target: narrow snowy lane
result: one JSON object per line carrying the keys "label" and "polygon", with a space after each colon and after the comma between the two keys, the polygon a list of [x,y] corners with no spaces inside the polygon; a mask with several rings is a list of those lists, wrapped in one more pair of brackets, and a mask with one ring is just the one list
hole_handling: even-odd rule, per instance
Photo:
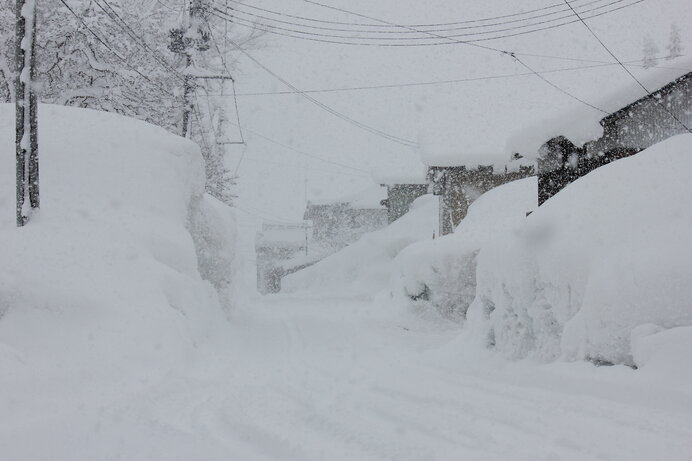
{"label": "narrow snowy lane", "polygon": [[658,388],[626,367],[597,368],[587,364],[546,365],[505,362],[482,352],[464,352],[457,327],[421,319],[411,314],[386,312],[369,302],[343,299],[308,299],[297,297],[272,297],[262,300],[253,312],[237,317],[232,358],[202,378],[171,378],[131,407],[151,407],[149,419],[192,440],[206,440],[210,459],[313,460],[655,460],[689,460],[692,456],[692,392]]}

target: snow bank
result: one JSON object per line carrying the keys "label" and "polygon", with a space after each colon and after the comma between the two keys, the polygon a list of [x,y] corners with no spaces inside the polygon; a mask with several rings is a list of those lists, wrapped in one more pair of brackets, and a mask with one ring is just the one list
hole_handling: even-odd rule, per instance
{"label": "snow bank", "polygon": [[485,247],[478,257],[477,296],[468,313],[469,327],[482,341],[511,358],[533,357],[545,360],[562,358],[642,365],[654,352],[633,348],[632,335],[642,325],[652,324],[661,330],[675,329],[684,336],[692,322],[692,210],[684,198],[690,194],[692,135],[681,135],[661,143],[635,156],[607,165],[572,183],[531,215],[520,230]]}
{"label": "snow bank", "polygon": [[463,318],[468,307],[475,297],[476,285],[476,258],[481,248],[508,233],[526,220],[526,212],[536,208],[536,178],[532,177],[510,183],[494,189],[484,194],[472,204],[467,215],[453,233],[435,240],[416,243],[405,249],[396,259],[396,270],[391,279],[391,291],[398,304],[406,303],[422,310],[433,308],[446,316]]}
{"label": "snow bank", "polygon": [[[145,123],[107,113],[51,106],[40,106],[41,210],[22,230],[14,226],[14,155],[0,157],[0,397],[0,433],[9,440],[24,436],[26,444],[12,443],[13,449],[26,450],[33,446],[27,433],[47,442],[21,454],[3,449],[6,459],[31,459],[30,450],[64,450],[71,445],[59,435],[70,429],[58,421],[76,421],[81,415],[161,378],[170,370],[185,365],[206,347],[223,340],[225,318],[218,291],[228,300],[233,274],[235,225],[229,209],[204,194],[204,166],[196,145]],[[0,105],[1,150],[6,153],[13,152],[14,106]]]}
{"label": "snow bank", "polygon": [[373,296],[381,291],[386,286],[395,266],[394,260],[402,249],[417,241],[431,239],[438,220],[438,197],[427,195],[416,200],[412,206],[411,211],[387,227],[364,235],[356,242],[337,253],[308,268],[286,277],[282,284],[282,290],[288,292],[308,290],[312,293],[329,293],[347,296]]}

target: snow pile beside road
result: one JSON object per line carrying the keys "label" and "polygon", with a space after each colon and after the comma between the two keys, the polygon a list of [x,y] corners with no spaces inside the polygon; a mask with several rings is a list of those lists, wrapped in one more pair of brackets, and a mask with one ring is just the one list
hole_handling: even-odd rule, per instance
{"label": "snow pile beside road", "polygon": [[[60,452],[71,446],[64,421],[83,421],[87,414],[97,422],[97,408],[121,398],[186,364],[202,350],[223,341],[225,314],[216,289],[230,297],[234,251],[234,221],[229,209],[204,194],[204,166],[196,145],[145,123],[107,113],[51,106],[40,106],[41,209],[24,229],[14,226],[14,159],[13,153],[14,107],[0,104],[0,150],[5,153],[0,160],[0,395],[0,441],[5,459],[43,459],[38,453]],[[87,458],[87,444],[72,447]],[[91,446],[99,454],[108,448]]]}
{"label": "snow pile beside road", "polygon": [[431,195],[426,195],[416,200],[408,213],[385,228],[362,236],[358,241],[312,266],[288,276],[282,280],[282,291],[293,292],[308,290],[313,293],[328,293],[346,296],[362,296],[371,297],[383,290],[395,268],[395,258],[405,247],[422,240],[431,239],[437,226],[438,214],[438,198]]}
{"label": "snow pile beside road", "polygon": [[398,304],[410,304],[423,310],[434,308],[443,315],[450,317],[463,318],[476,293],[476,259],[480,249],[509,233],[526,220],[526,212],[533,210],[536,206],[536,195],[537,185],[535,176],[513,182],[494,189],[484,194],[472,204],[466,217],[457,228],[454,233],[435,240],[419,242],[407,248],[396,258],[396,269],[391,280],[391,291]]}
{"label": "snow pile beside road", "polygon": [[478,257],[477,296],[468,313],[468,326],[485,342],[506,356],[514,358],[533,357],[544,360],[563,358],[648,366],[647,360],[670,341],[689,345],[692,341],[683,341],[678,336],[689,336],[692,316],[692,209],[685,198],[690,195],[692,176],[692,134],[669,139],[633,157],[618,161],[597,170],[571,184],[533,213],[517,233],[512,233],[483,248]]}

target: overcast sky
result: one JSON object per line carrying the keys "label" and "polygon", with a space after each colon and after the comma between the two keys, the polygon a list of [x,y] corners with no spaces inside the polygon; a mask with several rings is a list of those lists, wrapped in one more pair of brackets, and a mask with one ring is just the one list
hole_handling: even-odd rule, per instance
{"label": "overcast sky", "polygon": [[[248,235],[259,216],[282,220],[298,220],[303,216],[306,178],[308,198],[324,198],[351,194],[372,184],[370,172],[420,172],[420,151],[489,153],[504,149],[508,135],[533,121],[557,114],[580,104],[532,75],[462,82],[311,94],[316,100],[349,117],[390,135],[415,141],[419,147],[408,147],[362,130],[324,111],[298,94],[278,95],[243,95],[291,90],[248,58],[239,57],[237,75],[241,123],[258,134],[325,160],[304,156],[246,131],[247,151],[240,167],[239,203]],[[319,43],[266,34],[261,48],[249,52],[266,67],[301,90],[329,89],[455,80],[523,73],[528,71],[508,55],[462,44],[428,47],[364,47]],[[650,36],[664,54],[672,23],[679,25],[685,54],[692,45],[688,24],[692,14],[692,3],[688,0],[646,0],[632,6],[586,21],[622,61],[641,60],[645,36]],[[444,23],[507,15],[555,5],[559,0],[459,0],[321,0],[325,3],[396,23]],[[577,23],[522,36],[482,42],[484,46],[521,53],[521,59],[536,70],[543,71],[596,65],[590,61],[613,61],[581,23]],[[628,76],[616,65],[544,74],[549,80],[588,103],[628,82]],[[365,19],[311,5],[302,0],[252,0],[246,4],[292,15],[342,22],[365,22]],[[579,0],[574,6],[597,7],[613,3],[621,7],[637,1]],[[525,54],[551,55],[562,59],[529,56]]]}

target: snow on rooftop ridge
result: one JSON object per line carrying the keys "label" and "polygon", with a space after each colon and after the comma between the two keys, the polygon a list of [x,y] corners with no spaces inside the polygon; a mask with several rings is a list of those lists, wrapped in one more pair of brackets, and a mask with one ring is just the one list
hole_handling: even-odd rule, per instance
{"label": "snow on rooftop ridge", "polygon": [[371,170],[371,176],[375,184],[382,185],[413,184],[426,184],[427,166],[421,162],[418,153],[413,153],[410,158],[403,159],[400,163],[390,161],[387,165]]}
{"label": "snow on rooftop ridge", "polygon": [[443,152],[427,152],[423,151],[421,157],[424,163],[429,167],[441,167],[464,166],[471,168],[482,166],[491,166],[498,167],[503,166],[510,161],[510,157],[503,152],[499,151],[493,152],[479,152],[469,153],[457,151]]}
{"label": "snow on rooftop ridge", "polygon": [[509,172],[519,171],[520,167],[534,166],[534,162],[533,158],[514,158],[510,155],[503,152],[494,152],[490,153],[460,154],[456,153],[425,155],[424,160],[429,167],[454,167],[463,166],[469,169],[475,169],[482,166],[492,166],[495,173],[506,171]]}
{"label": "snow on rooftop ridge", "polygon": [[299,247],[305,244],[305,237],[306,227],[296,228],[274,229],[266,230],[258,233],[256,239],[256,246],[289,247]]}
{"label": "snow on rooftop ridge", "polygon": [[356,209],[379,209],[383,208],[380,202],[388,197],[385,189],[377,185],[378,186],[373,186],[354,194],[331,199],[324,199],[310,200],[310,204],[318,206],[334,205],[341,204],[347,205],[351,208]]}
{"label": "snow on rooftop ridge", "polygon": [[352,196],[349,202],[351,208],[358,209],[382,209],[383,207],[381,201],[387,198],[387,194],[386,190],[378,185],[378,186],[371,187],[363,191]]}
{"label": "snow on rooftop ridge", "polygon": [[426,175],[426,171],[422,171],[418,174],[397,174],[380,175],[372,177],[376,183],[388,186],[408,184],[419,184],[417,185],[427,184]]}
{"label": "snow on rooftop ridge", "polygon": [[[603,127],[599,124],[602,119],[647,96],[646,92],[631,78],[627,83],[614,92],[602,96],[597,100],[593,101],[593,105],[607,112],[608,114],[582,104],[572,110],[556,114],[550,118],[534,121],[513,134],[508,138],[505,152],[509,154],[518,153],[528,158],[534,159],[537,155],[539,149],[545,142],[560,135],[564,136],[576,145],[581,145],[599,138],[603,135]],[[641,69],[634,71],[637,78],[650,93],[654,93],[670,83],[687,74],[692,72],[692,57],[683,56],[667,61],[658,66],[647,69]]]}

